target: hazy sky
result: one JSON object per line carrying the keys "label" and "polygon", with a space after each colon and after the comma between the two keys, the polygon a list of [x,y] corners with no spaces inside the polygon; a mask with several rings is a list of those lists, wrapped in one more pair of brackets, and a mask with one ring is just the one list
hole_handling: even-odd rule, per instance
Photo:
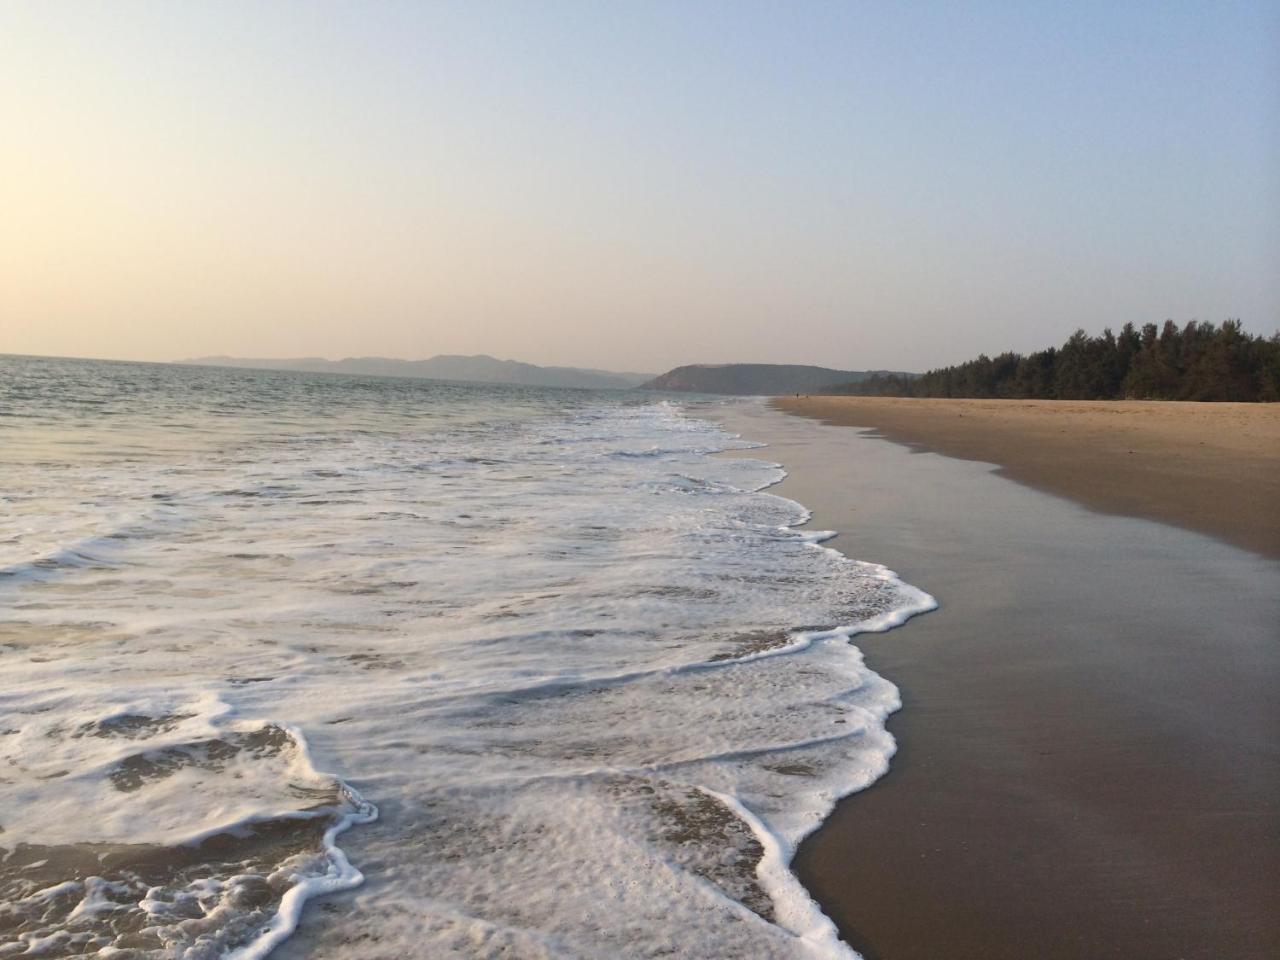
{"label": "hazy sky", "polygon": [[1254,333],[1280,327],[1280,4],[1258,3],[704,3],[612,2],[309,3],[0,1],[0,351],[163,360],[214,353],[256,356],[489,353],[523,360],[657,371],[681,362],[759,360],[918,369],[1006,348],[1031,349],[1062,341],[1074,327],[1239,316]]}

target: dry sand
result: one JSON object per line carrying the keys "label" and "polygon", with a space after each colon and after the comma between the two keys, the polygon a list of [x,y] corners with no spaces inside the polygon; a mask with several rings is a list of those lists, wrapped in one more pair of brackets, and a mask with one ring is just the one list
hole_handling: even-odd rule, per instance
{"label": "dry sand", "polygon": [[773,400],[780,409],[837,424],[874,428],[887,438],[957,457],[997,464],[1006,476],[1104,512],[1150,518],[1205,533],[1272,557],[1280,557],[1280,404],[1075,401],[960,400],[841,397],[786,397]]}
{"label": "dry sand", "polygon": [[[709,409],[734,431],[769,447],[744,453],[780,461],[791,475],[773,491],[811,507],[814,528],[841,531],[833,546],[856,558],[882,562],[938,599],[939,609],[886,634],[856,638],[871,667],[898,685],[905,705],[888,723],[900,747],[887,776],[845,801],[797,853],[796,872],[848,940],[870,960],[1269,960],[1280,955],[1280,705],[1280,563],[1176,527],[1093,511],[997,476],[988,465],[919,452],[856,431],[743,403]],[[970,405],[872,403],[866,409],[916,408],[900,415],[904,424]],[[854,411],[858,401],[833,401],[828,412]],[[988,432],[1009,442],[1009,428],[996,423]],[[1204,445],[1230,445],[1210,432]],[[1065,449],[1050,437],[1039,450]],[[1053,417],[1031,407],[1026,417]]]}

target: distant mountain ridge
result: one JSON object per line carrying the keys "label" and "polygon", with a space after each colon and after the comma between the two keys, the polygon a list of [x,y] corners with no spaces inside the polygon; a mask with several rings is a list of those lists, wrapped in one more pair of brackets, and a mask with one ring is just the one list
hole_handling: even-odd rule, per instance
{"label": "distant mountain ridge", "polygon": [[[642,389],[736,395],[770,395],[817,392],[837,384],[855,383],[872,377],[890,375],[885,371],[850,371],[806,365],[758,364],[693,364],[676,368],[640,385]],[[916,375],[896,372],[895,376],[912,377]]]}
{"label": "distant mountain ridge", "polygon": [[378,357],[354,357],[335,360],[314,357],[261,359],[224,356],[207,356],[180,361],[188,364],[378,376],[388,376],[520,385],[606,389],[630,389],[650,379],[652,374],[605,371],[585,368],[542,366],[511,360],[502,360],[486,355],[439,355],[423,360],[407,360]]}

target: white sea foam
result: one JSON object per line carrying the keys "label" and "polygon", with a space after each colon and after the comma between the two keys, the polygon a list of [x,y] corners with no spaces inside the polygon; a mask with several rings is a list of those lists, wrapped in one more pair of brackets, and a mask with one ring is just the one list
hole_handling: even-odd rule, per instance
{"label": "white sea foam", "polygon": [[[12,520],[0,532],[0,658],[7,683],[0,693],[0,848],[0,956],[112,947],[179,957],[329,956],[849,956],[787,867],[796,845],[841,797],[882,775],[894,748],[883,719],[900,704],[895,687],[866,668],[850,636],[891,627],[934,603],[881,567],[851,560],[821,545],[824,534],[796,530],[809,516],[800,504],[763,492],[784,474],[765,460],[710,456],[745,444],[667,404],[588,398],[565,404],[547,391],[512,412],[490,393],[450,398],[443,425],[419,396],[336,427],[297,415],[286,428],[219,424],[216,441],[198,452],[70,462],[54,472],[3,464]],[[302,910],[308,898],[359,884],[366,885],[330,910]],[[140,428],[130,449],[150,448]]]}

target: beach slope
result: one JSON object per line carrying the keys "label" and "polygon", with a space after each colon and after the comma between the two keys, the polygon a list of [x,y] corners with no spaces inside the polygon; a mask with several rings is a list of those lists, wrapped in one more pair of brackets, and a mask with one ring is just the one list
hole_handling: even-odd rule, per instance
{"label": "beach slope", "polygon": [[[1276,706],[1280,680],[1280,563],[1185,529],[1092,510],[1005,479],[987,465],[915,450],[854,430],[747,404],[720,406],[717,416],[731,429],[768,447],[741,453],[781,461],[790,475],[772,491],[812,508],[812,528],[841,531],[831,544],[852,557],[884,563],[938,599],[939,609],[887,634],[856,637],[870,667],[899,686],[904,707],[888,724],[899,745],[889,773],[867,790],[847,797],[797,852],[795,871],[848,941],[869,960],[1133,960],[1264,960],[1280,955],[1280,923],[1273,900],[1280,877],[1280,719]],[[930,410],[975,410],[971,405],[868,403],[865,410],[889,411],[879,421],[838,400],[830,412],[887,429],[895,406],[907,409],[898,422],[927,424]],[[994,420],[988,434],[1010,443],[1015,431]],[[1232,482],[1233,496],[1258,503],[1248,484]],[[1154,428],[1145,448],[1151,465],[1162,440]],[[1072,448],[1048,438],[1038,451],[1064,450]],[[1220,451],[1235,441],[1205,436]],[[1149,472],[1133,480],[1140,487],[1159,477]],[[1239,514],[1263,524],[1264,510]]]}
{"label": "beach slope", "polygon": [[806,396],[776,398],[772,403],[786,412],[815,417],[827,423],[876,429],[885,438],[958,458],[996,463],[1003,475],[1102,512],[1148,518],[1198,531],[1273,558],[1280,557],[1280,404],[1208,403],[1152,401],[1038,401]]}

